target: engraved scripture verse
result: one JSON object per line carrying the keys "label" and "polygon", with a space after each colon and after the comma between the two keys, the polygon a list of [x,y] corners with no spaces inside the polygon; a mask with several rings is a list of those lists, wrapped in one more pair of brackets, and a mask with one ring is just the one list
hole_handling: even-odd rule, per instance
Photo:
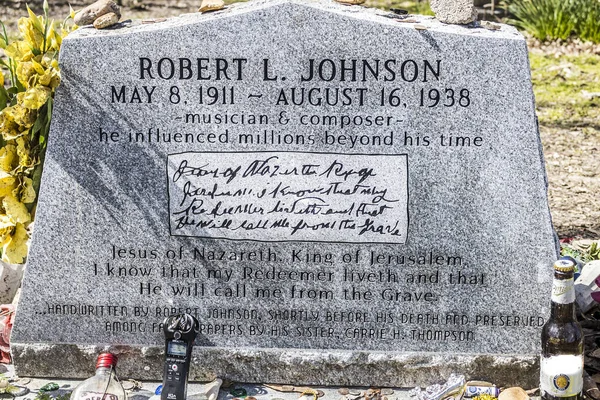
{"label": "engraved scripture verse", "polygon": [[408,168],[406,155],[348,155],[324,153],[289,152],[239,152],[235,153],[205,152],[190,152],[170,155],[168,159],[170,222],[171,235],[233,239],[238,240],[289,241],[343,242],[356,243],[405,243],[408,229]]}

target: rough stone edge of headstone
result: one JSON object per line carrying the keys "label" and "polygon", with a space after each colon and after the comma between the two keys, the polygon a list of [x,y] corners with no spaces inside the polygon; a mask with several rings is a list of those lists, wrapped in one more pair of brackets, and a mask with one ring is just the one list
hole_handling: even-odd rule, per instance
{"label": "rough stone edge of headstone", "polygon": [[[237,382],[293,384],[298,385],[324,385],[408,387],[429,385],[452,373],[464,374],[468,379],[488,379],[501,386],[536,387],[539,370],[539,355],[442,354],[438,353],[401,353],[331,350],[261,349],[235,349],[194,347],[190,381],[210,381],[217,377]],[[111,351],[119,357],[118,369],[121,379],[132,378],[142,380],[162,380],[163,346],[80,345],[72,344],[12,343],[11,348],[17,376],[76,378],[86,378],[93,374],[97,354],[103,351]]]}
{"label": "rough stone edge of headstone", "polygon": [[[348,6],[325,0],[252,0],[252,1],[237,3],[229,5],[224,9],[217,12],[183,14],[177,17],[172,17],[163,22],[151,24],[127,23],[122,24],[123,29],[101,30],[85,27],[72,32],[65,40],[73,40],[87,37],[110,36],[115,36],[133,33],[161,30],[215,20],[267,9],[279,5],[286,5],[306,7],[320,10],[365,21],[375,22],[400,28],[414,30],[415,23],[400,23],[389,17],[393,12],[359,6]],[[427,30],[422,33],[439,32],[455,34],[472,35],[476,37],[485,37],[525,41],[523,36],[515,27],[504,24],[499,24],[500,30],[491,30],[478,26],[455,25],[442,23],[430,16],[417,15],[417,24],[426,24]]]}
{"label": "rough stone edge of headstone", "polygon": [[[531,93],[532,105],[535,122],[535,128],[537,135],[537,143],[539,155],[543,173],[543,177],[546,193],[548,196],[549,187],[549,183],[545,159],[539,125],[539,119],[536,112],[536,105],[535,94],[533,90],[533,85],[531,85]],[[546,211],[549,218],[550,228],[554,236],[554,242],[556,258],[560,257],[561,249],[560,241],[554,225],[553,219],[550,207],[550,203],[548,199],[546,202]],[[531,62],[529,56],[527,44],[525,44],[527,55],[528,53],[527,61],[528,69],[530,76],[530,82],[531,80]]]}

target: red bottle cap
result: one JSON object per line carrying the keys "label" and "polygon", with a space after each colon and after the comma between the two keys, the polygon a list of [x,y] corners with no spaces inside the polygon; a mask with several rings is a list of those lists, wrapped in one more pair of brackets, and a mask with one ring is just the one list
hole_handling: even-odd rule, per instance
{"label": "red bottle cap", "polygon": [[97,357],[96,369],[101,367],[105,367],[107,368],[112,367],[110,366],[115,367],[117,363],[117,358],[114,354],[108,353],[102,353]]}

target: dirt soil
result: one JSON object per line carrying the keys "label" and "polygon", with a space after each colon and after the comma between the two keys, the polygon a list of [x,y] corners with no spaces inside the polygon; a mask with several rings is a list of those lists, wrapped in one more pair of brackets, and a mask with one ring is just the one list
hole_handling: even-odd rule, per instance
{"label": "dirt soil", "polygon": [[[555,228],[560,238],[569,238],[600,239],[600,118],[588,118],[574,119],[561,113],[570,112],[570,107],[562,105],[571,102],[571,94],[564,92],[561,100],[555,102],[556,96],[545,89],[549,79],[570,79],[559,74],[549,77],[541,73],[536,79],[536,68],[544,71],[548,70],[547,64],[536,67],[536,63],[532,62],[533,75],[540,120],[540,132],[544,150],[549,184],[549,202]],[[137,7],[123,9],[123,19],[147,19],[168,17],[196,11],[200,2],[173,1],[172,7],[154,7],[149,1],[133,0]],[[23,6],[20,11],[3,5],[0,9],[0,19],[7,24],[9,31],[15,31],[17,18],[26,14]],[[586,110],[596,110],[591,115],[595,117],[600,114],[600,93],[591,93]],[[555,46],[550,50],[544,50],[543,46],[531,44],[537,54],[555,52],[556,64],[560,65],[562,56]],[[68,13],[68,6],[53,6],[50,0],[50,7],[57,20],[62,20]],[[600,82],[600,75],[594,71],[585,77],[586,81]],[[75,10],[81,8],[81,4],[74,3]],[[545,94],[550,100],[544,99]],[[225,0],[230,4],[232,0]]]}

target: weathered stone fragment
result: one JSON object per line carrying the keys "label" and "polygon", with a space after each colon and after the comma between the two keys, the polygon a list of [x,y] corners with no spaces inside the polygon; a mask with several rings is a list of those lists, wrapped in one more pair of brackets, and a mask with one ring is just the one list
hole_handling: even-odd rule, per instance
{"label": "weathered stone fragment", "polygon": [[205,12],[216,11],[220,10],[224,8],[225,4],[223,0],[203,0],[200,7],[198,11],[201,12]]}
{"label": "weathered stone fragment", "polygon": [[119,16],[117,14],[113,13],[109,13],[99,17],[95,20],[93,24],[96,29],[103,29],[111,26],[116,24],[119,20]]}
{"label": "weathered stone fragment", "polygon": [[92,24],[97,18],[106,14],[111,13],[115,13],[120,19],[121,15],[120,8],[115,1],[111,0],[99,0],[94,3],[84,8],[78,13],[74,16],[74,23],[80,26]]}
{"label": "weathered stone fragment", "polygon": [[358,5],[362,4],[367,0],[336,0],[337,2],[341,4],[352,5]]}
{"label": "weathered stone fragment", "polygon": [[467,24],[476,20],[477,15],[477,11],[473,4],[473,0],[430,0],[430,6],[432,10],[436,15],[436,18],[441,22],[452,24]]}

